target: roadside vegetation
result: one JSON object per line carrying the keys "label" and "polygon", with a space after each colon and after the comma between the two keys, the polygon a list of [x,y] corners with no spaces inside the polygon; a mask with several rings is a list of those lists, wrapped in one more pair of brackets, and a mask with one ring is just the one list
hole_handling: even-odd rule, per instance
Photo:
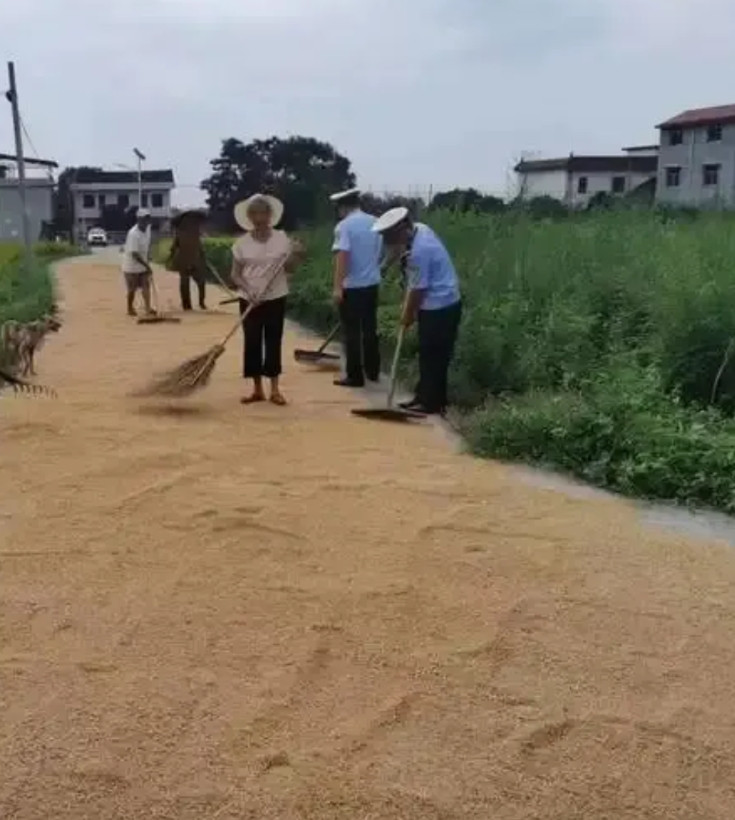
{"label": "roadside vegetation", "polygon": [[[729,214],[708,214],[678,218],[644,209],[602,210],[556,218],[540,218],[523,211],[488,214],[436,211],[425,218],[446,241],[460,272],[465,303],[464,319],[452,373],[455,421],[473,453],[554,467],[594,484],[638,497],[668,499],[735,512],[735,273],[735,223]],[[293,317],[323,332],[335,321],[330,279],[330,227],[308,231],[309,262],[294,279],[290,304]],[[383,289],[380,322],[383,342],[391,348],[402,294],[393,274]],[[229,269],[229,239],[211,239],[206,241],[209,259],[225,277]],[[405,378],[414,378],[412,338],[406,348]]]}

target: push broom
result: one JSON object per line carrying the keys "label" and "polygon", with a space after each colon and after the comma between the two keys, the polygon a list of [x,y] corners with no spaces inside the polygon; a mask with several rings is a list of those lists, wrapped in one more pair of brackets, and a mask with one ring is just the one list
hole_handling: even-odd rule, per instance
{"label": "push broom", "polygon": [[[397,373],[405,332],[403,325],[401,324],[399,330],[392,363],[386,405],[382,407],[372,407],[351,409],[351,413],[356,416],[369,419],[402,422],[425,419],[426,414],[394,405],[394,399],[397,383]],[[406,305],[409,291],[407,289],[405,305]]]}
{"label": "push broom", "polygon": [[167,315],[160,311],[160,302],[153,272],[151,270],[150,278],[151,292],[152,292],[155,309],[153,314],[140,317],[137,320],[137,324],[175,323],[181,323],[181,318]]}

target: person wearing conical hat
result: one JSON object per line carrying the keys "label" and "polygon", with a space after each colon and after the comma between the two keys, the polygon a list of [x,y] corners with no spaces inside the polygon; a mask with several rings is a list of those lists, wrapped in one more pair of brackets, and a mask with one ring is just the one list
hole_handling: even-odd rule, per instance
{"label": "person wearing conical hat", "polygon": [[206,261],[201,234],[201,230],[206,218],[204,212],[198,209],[185,209],[174,216],[172,223],[174,235],[167,264],[168,269],[178,272],[180,279],[179,287],[182,310],[187,311],[192,310],[191,291],[192,278],[197,286],[200,309],[206,310]]}
{"label": "person wearing conical hat", "polygon": [[406,297],[400,323],[407,329],[416,323],[418,327],[419,361],[419,379],[414,398],[402,404],[404,408],[431,414],[444,414],[448,405],[448,373],[453,355],[462,314],[462,303],[457,274],[449,253],[441,240],[429,226],[413,221],[407,208],[399,207],[388,210],[378,218],[373,227],[391,251],[401,253],[401,266],[405,275]]}
{"label": "person wearing conical hat", "polygon": [[284,205],[277,197],[264,194],[256,194],[236,204],[234,211],[235,220],[245,232],[233,245],[231,279],[240,294],[240,311],[242,315],[253,301],[256,305],[243,323],[244,340],[243,377],[253,381],[253,392],[240,400],[244,405],[266,401],[263,385],[264,378],[270,381],[270,402],[278,406],[287,404],[279,385],[282,368],[282,342],[289,285],[288,277],[303,260],[304,252],[303,246],[277,227],[283,215]]}
{"label": "person wearing conical hat", "polygon": [[377,314],[381,271],[382,239],[372,229],[376,218],[361,210],[359,189],[353,188],[333,195],[329,198],[336,205],[340,219],[335,229],[332,249],[334,254],[333,297],[338,307],[342,329],[346,369],[345,376],[335,381],[337,386],[356,387],[364,386],[365,380],[378,381],[380,374],[380,355],[377,322]]}

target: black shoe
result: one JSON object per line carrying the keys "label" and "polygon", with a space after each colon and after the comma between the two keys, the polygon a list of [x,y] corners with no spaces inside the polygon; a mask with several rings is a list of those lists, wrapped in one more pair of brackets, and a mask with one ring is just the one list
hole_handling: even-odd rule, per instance
{"label": "black shoe", "polygon": [[380,374],[376,375],[370,375],[366,376],[367,380],[373,383],[378,383],[380,380]]}
{"label": "black shoe", "polygon": [[340,379],[335,379],[333,383],[336,386],[352,388],[359,388],[364,387],[364,382],[362,381],[353,380],[348,378],[342,378]]}
{"label": "black shoe", "polygon": [[205,311],[207,310],[207,308],[206,304],[202,303],[199,306],[200,310]]}
{"label": "black shoe", "polygon": [[182,305],[182,310],[185,311],[190,311],[192,310],[192,306],[191,305],[185,306],[187,305],[183,306]]}

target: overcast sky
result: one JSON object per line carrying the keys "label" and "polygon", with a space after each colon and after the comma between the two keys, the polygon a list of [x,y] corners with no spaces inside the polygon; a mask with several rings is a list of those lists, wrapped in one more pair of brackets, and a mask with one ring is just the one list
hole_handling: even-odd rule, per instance
{"label": "overcast sky", "polygon": [[[201,201],[196,189],[226,136],[248,139],[301,134],[329,141],[352,161],[361,186],[379,191],[473,186],[503,195],[508,188],[512,164],[524,151],[542,155],[617,152],[622,146],[652,142],[656,124],[686,108],[735,102],[733,59],[735,0],[113,0],[7,0],[0,19],[0,56],[16,62],[22,113],[35,149],[63,165],[133,163],[132,146],[137,145],[147,154],[149,167],[173,167],[179,184],[178,204]],[[9,105],[0,118],[0,151],[13,150]]]}

